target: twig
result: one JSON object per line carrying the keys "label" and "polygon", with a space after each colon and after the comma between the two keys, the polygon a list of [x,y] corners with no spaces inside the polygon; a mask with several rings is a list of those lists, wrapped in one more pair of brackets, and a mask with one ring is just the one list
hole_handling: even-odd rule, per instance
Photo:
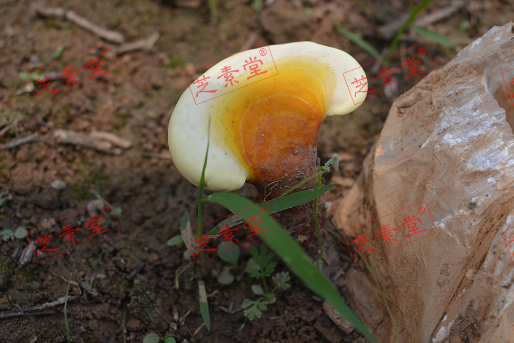
{"label": "twig", "polygon": [[55,276],[57,276],[63,279],[63,281],[68,282],[69,282],[74,285],[78,287],[79,285],[78,283],[74,281],[70,281],[64,277],[60,275],[55,273],[55,272],[52,271],[54,270],[50,270],[51,273]]}
{"label": "twig", "polygon": [[180,318],[179,322],[182,326],[184,324],[186,317],[190,314],[190,310],[188,310],[182,318]]}
{"label": "twig", "polygon": [[4,150],[15,148],[21,145],[28,143],[38,137],[38,133],[37,132],[22,138],[16,139],[8,143],[3,145],[2,148]]}
{"label": "twig", "polygon": [[244,323],[243,321],[243,323],[239,329],[238,331],[241,332],[243,329],[246,323],[246,318]]}
{"label": "twig", "polygon": [[144,263],[140,263],[126,278],[130,281],[133,280],[136,276],[136,275],[142,271],[146,265],[146,263],[142,262]]}
{"label": "twig", "polygon": [[199,326],[193,334],[192,337],[194,337],[205,325],[205,323],[201,323],[203,324]]}
{"label": "twig", "polygon": [[122,324],[123,340],[124,343],[127,343],[127,331],[125,326],[126,320],[126,313],[124,310],[122,318]]}
{"label": "twig", "polygon": [[230,313],[228,314],[233,314],[243,310],[243,308],[241,307],[235,310],[231,310],[230,308],[228,309],[219,305],[214,305],[216,306],[225,312]]}
{"label": "twig", "polygon": [[173,304],[173,318],[176,323],[179,319],[179,316],[178,309],[175,304],[174,306]]}
{"label": "twig", "polygon": [[465,5],[465,2],[461,0],[456,0],[450,5],[439,10],[435,12],[425,16],[416,21],[416,25],[421,26],[427,26],[438,21],[450,16],[455,13],[461,8]]}
{"label": "twig", "polygon": [[216,290],[211,293],[212,294],[207,295],[207,298],[209,298],[217,294],[219,291],[217,288]]}
{"label": "twig", "polygon": [[153,318],[150,313],[147,307],[145,305],[145,308],[152,322],[154,322]]}
{"label": "twig", "polygon": [[107,132],[98,131],[94,131],[89,134],[89,136],[96,139],[103,140],[107,141],[120,147],[126,149],[130,148],[133,144],[131,142],[125,139],[119,137],[111,133]]}
{"label": "twig", "polygon": [[230,313],[230,311],[224,307],[223,307],[219,305],[214,305],[216,306],[220,309],[227,313]]}
{"label": "twig", "polygon": [[246,40],[242,46],[241,45],[240,51],[244,51],[250,49],[254,44],[257,38],[257,34],[255,32],[251,32],[248,36]]}
{"label": "twig", "polygon": [[99,293],[95,290],[97,289],[92,288],[92,284],[94,279],[94,277],[93,275],[93,279],[90,281],[88,277],[86,277],[82,279],[78,279],[78,282],[79,280],[81,286],[88,292],[94,296],[97,296],[98,294]]}
{"label": "twig", "polygon": [[18,255],[20,252],[23,245],[24,244],[20,242],[17,246],[11,257],[14,261],[18,256]]}
{"label": "twig", "polygon": [[[265,196],[264,197],[264,201],[266,201],[266,198],[270,195],[272,190],[279,185],[288,174],[286,173],[278,180],[272,182],[264,187]],[[273,188],[272,186],[269,190],[266,190],[266,188],[273,184]]]}
{"label": "twig", "polygon": [[[14,317],[23,316],[24,316],[26,312],[44,309],[64,304],[66,300],[66,296],[64,296],[53,302],[47,303],[40,305],[31,307],[23,308],[16,310],[12,311],[0,312],[0,320],[2,319],[6,319]],[[68,297],[67,301],[71,301],[75,299],[75,297]]]}
{"label": "twig", "polygon": [[79,295],[82,295],[82,291],[79,284],[78,283],[74,281],[70,281],[64,277],[58,274],[57,274],[51,270],[49,271],[55,276],[60,277],[63,281],[68,282],[68,281],[72,284],[78,287],[79,291]]}
{"label": "twig", "polygon": [[87,19],[78,15],[71,10],[67,11],[61,8],[56,7],[54,8],[46,8],[40,5],[35,5],[35,9],[37,14],[44,17],[50,17],[65,20],[65,19],[73,22],[79,26],[108,41],[121,44],[125,41],[123,35],[117,32],[105,29],[91,22]]}
{"label": "twig", "polygon": [[156,42],[160,36],[159,32],[155,32],[148,38],[139,40],[131,43],[127,43],[114,50],[115,55],[121,55],[130,52],[139,50],[143,50],[147,51],[151,50]]}
{"label": "twig", "polygon": [[64,144],[77,145],[95,149],[99,151],[115,155],[121,154],[121,149],[112,149],[112,145],[110,142],[102,141],[83,133],[67,130],[61,130],[59,129],[54,131],[54,136],[58,143]]}
{"label": "twig", "polygon": [[171,328],[175,330],[177,329],[177,325],[168,321],[158,309],[159,308],[155,308],[158,313],[161,317],[169,326]]}
{"label": "twig", "polygon": [[71,278],[72,274],[70,272],[70,277],[68,282],[66,294],[65,299],[64,309],[65,325],[66,326],[68,343],[71,343],[71,340],[69,327],[67,313],[67,307],[68,297],[69,287],[71,282]]}

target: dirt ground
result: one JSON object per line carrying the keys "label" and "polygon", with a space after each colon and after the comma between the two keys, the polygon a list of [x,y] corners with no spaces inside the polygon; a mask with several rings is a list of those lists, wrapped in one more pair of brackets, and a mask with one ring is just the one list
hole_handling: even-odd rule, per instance
{"label": "dirt ground", "polygon": [[[27,239],[0,241],[0,312],[33,306],[57,300],[65,295],[69,274],[75,282],[92,282],[92,288],[70,285],[69,296],[75,297],[68,305],[68,321],[73,342],[124,342],[141,342],[148,332],[175,337],[178,342],[365,342],[358,333],[344,334],[324,313],[321,300],[293,276],[291,289],[282,292],[260,319],[248,320],[239,309],[244,298],[254,298],[251,289],[252,281],[247,273],[230,285],[221,285],[216,278],[227,263],[215,257],[201,264],[210,306],[211,330],[204,328],[198,302],[198,290],[190,267],[180,276],[178,290],[175,283],[176,269],[189,263],[183,258],[184,246],[167,247],[167,240],[179,233],[180,220],[186,211],[194,218],[198,190],[181,176],[169,158],[167,139],[167,125],[175,104],[187,85],[184,72],[232,55],[248,45],[273,44],[308,40],[345,50],[362,65],[376,59],[335,30],[333,21],[362,36],[380,52],[391,42],[378,36],[378,27],[396,20],[409,8],[406,1],[353,0],[332,2],[323,0],[265,1],[263,12],[256,11],[254,1],[218,0],[214,17],[206,1],[170,1],[132,0],[126,1],[0,0],[0,141],[2,145],[37,132],[38,138],[16,148],[0,150],[0,192],[5,200],[0,207],[0,230],[23,227],[28,230],[86,209],[91,201],[101,197],[122,211],[116,215],[119,234],[41,263],[19,264],[20,256],[28,244]],[[38,106],[31,92],[17,94],[27,83],[19,75],[55,61],[54,54],[62,45],[62,59],[105,43],[103,39],[69,21],[36,16],[30,7],[35,3],[45,8],[58,7],[73,11],[104,28],[122,33],[127,43],[146,38],[156,31],[161,35],[151,50],[130,52],[115,57],[121,71],[119,76]],[[335,152],[343,159],[339,171],[331,174],[326,181],[340,183],[326,196],[329,202],[345,193],[360,172],[363,160],[378,134],[396,94],[390,98],[383,96],[364,103],[357,111],[347,116],[328,118],[321,128],[318,149],[322,164]],[[450,38],[456,45],[455,50],[427,40],[435,68],[443,66],[463,47],[495,25],[502,25],[512,19],[513,1],[469,1],[458,12],[428,27]],[[63,306],[59,305],[10,319],[0,319],[0,343],[67,342]],[[53,137],[57,128],[81,132],[106,131],[130,141],[133,146],[117,155],[79,146],[61,144]],[[219,205],[204,205],[203,222],[208,222],[231,213]],[[242,249],[239,266],[230,267],[234,275],[241,275],[250,256],[248,249]],[[452,2],[444,0],[435,0],[419,17],[436,12]],[[408,32],[398,48],[425,41],[423,37]],[[254,186],[246,185],[238,192],[255,201],[259,200]],[[56,180],[63,180],[67,189],[57,190],[49,186]],[[128,277],[141,263],[146,263],[133,279]],[[341,258],[347,262],[346,247],[340,245]],[[287,266],[280,261],[276,271],[288,271]]]}

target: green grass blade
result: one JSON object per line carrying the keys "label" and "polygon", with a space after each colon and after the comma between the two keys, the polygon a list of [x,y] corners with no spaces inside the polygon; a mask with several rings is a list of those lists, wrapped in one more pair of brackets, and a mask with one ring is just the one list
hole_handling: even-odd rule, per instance
{"label": "green grass blade", "polygon": [[[198,236],[200,239],[203,237],[201,223],[201,208],[203,189],[205,185],[205,172],[207,164],[209,147],[210,143],[210,135],[211,119],[209,115],[208,124],[208,129],[207,146],[203,167],[199,186],[198,205],[198,213],[197,217],[198,225]],[[201,251],[200,250],[199,257],[201,261],[203,257],[203,252]]]}
{"label": "green grass blade", "polygon": [[418,34],[419,34],[442,45],[453,48],[455,45],[450,39],[434,31],[432,31],[426,28],[414,25],[414,27]]}
{"label": "green grass blade", "polygon": [[207,164],[209,147],[210,143],[210,134],[211,120],[209,116],[208,125],[208,132],[207,147],[204,162],[200,181],[199,188],[199,195],[198,199],[199,201],[202,199],[202,195],[203,189],[205,185],[205,172]]}
{"label": "green grass blade", "polygon": [[372,46],[364,40],[352,32],[348,30],[339,24],[333,22],[333,24],[337,30],[353,42],[369,53],[377,59],[381,59],[381,54]]}
{"label": "green grass blade", "polygon": [[[313,200],[317,198],[324,193],[338,185],[336,184],[331,184],[320,187],[299,192],[279,198],[273,199],[268,201],[268,204],[271,211],[273,213],[279,212],[299,205]],[[209,235],[217,235],[221,227],[227,224],[231,226],[239,225],[244,222],[243,218],[237,215],[232,215],[220,223],[214,228],[209,232]],[[214,195],[207,197],[207,200]]]}
{"label": "green grass blade", "polygon": [[279,198],[268,201],[268,204],[272,213],[278,212],[308,202],[317,198],[324,193],[338,185],[336,184],[331,184],[320,187],[299,192]]}
{"label": "green grass blade", "polygon": [[270,246],[295,273],[313,290],[322,297],[329,303],[356,328],[360,331],[372,342],[378,342],[364,324],[350,309],[337,291],[332,287],[330,283],[312,262],[308,256],[297,242],[277,223],[267,214],[263,215],[259,213],[257,206],[248,208],[255,205],[252,201],[234,193],[219,192],[211,195],[206,200],[220,204],[226,207],[233,212],[242,211],[237,214],[245,218],[251,215],[258,215],[263,221],[263,227],[267,227],[271,228],[277,226],[278,230],[276,234],[263,238],[266,244]]}
{"label": "green grass blade", "polygon": [[[397,33],[394,38],[389,48],[388,55],[394,54],[393,53],[399,41],[400,37],[407,28],[415,19],[418,13],[420,12],[430,4],[433,0],[424,0],[420,5],[414,8],[413,7],[411,2],[411,12],[408,18]],[[390,60],[390,56],[385,60],[384,65],[388,65]]]}
{"label": "green grass blade", "polygon": [[208,306],[206,290],[205,289],[205,285],[203,281],[199,279],[198,283],[199,289],[199,303],[202,316],[202,317],[207,328],[210,332],[210,319]]}

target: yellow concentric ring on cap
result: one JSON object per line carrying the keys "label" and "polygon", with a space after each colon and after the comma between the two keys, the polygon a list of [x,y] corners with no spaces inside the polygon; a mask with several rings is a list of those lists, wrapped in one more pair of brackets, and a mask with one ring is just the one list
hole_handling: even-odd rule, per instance
{"label": "yellow concentric ring on cap", "polygon": [[[257,183],[267,174],[267,178],[282,175],[285,171],[280,168],[280,160],[294,153],[299,147],[316,146],[319,127],[325,116],[325,112],[332,98],[337,79],[329,65],[308,57],[282,58],[276,64],[278,71],[277,75],[238,90],[223,97],[213,109],[213,139],[229,148],[248,172],[248,182]],[[242,74],[239,78],[243,79],[247,76]]]}

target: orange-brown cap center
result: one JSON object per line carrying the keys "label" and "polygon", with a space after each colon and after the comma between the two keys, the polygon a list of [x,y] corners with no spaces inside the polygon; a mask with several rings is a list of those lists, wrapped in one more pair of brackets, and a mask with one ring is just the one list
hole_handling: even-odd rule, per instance
{"label": "orange-brown cap center", "polygon": [[248,182],[258,185],[271,180],[276,180],[287,174],[291,176],[295,174],[295,166],[301,165],[303,150],[315,148],[317,144],[319,127],[324,118],[326,109],[335,89],[336,77],[328,65],[312,59],[293,58],[276,62],[278,74],[265,80],[240,89],[222,97],[213,109],[212,125],[213,129],[212,137],[218,144],[231,151],[246,169],[249,175]]}

